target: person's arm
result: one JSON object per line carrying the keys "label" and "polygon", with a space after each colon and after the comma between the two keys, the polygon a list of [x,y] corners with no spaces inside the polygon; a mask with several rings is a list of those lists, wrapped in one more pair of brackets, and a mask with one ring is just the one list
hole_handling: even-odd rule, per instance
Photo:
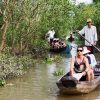
{"label": "person's arm", "polygon": [[81,35],[85,34],[85,27],[77,33],[79,33]]}
{"label": "person's arm", "polygon": [[88,72],[90,68],[90,66],[87,58],[85,57],[84,59],[86,67],[86,70],[82,73],[86,74],[86,72]]}
{"label": "person's arm", "polygon": [[94,28],[94,34],[95,32],[94,37],[94,45],[96,45],[98,39],[97,38],[97,30],[95,26]]}
{"label": "person's arm", "polygon": [[72,77],[74,73],[74,63],[75,59],[73,57],[71,60],[70,69],[70,73]]}

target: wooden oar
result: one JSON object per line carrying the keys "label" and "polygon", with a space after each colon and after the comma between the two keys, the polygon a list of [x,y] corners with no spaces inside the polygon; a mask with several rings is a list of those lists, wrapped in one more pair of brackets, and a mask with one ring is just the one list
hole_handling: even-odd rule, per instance
{"label": "wooden oar", "polygon": [[95,46],[88,41],[85,37],[78,33],[78,34],[90,44],[97,50],[100,52],[100,49]]}

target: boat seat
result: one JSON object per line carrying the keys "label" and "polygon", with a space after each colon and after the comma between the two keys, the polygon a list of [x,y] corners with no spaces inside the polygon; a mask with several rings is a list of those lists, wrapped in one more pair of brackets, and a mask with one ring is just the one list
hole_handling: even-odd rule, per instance
{"label": "boat seat", "polygon": [[86,81],[86,76],[82,76],[82,78],[78,81]]}

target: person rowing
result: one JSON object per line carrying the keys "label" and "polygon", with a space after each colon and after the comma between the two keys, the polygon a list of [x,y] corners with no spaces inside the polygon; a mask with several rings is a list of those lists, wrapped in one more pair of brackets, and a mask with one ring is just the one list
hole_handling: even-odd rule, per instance
{"label": "person rowing", "polygon": [[[83,35],[84,34],[85,35],[85,39],[87,39],[85,40],[85,45],[88,48],[88,50],[90,50],[93,55],[94,52],[93,52],[93,46],[95,46],[98,40],[97,38],[97,30],[96,27],[92,25],[92,21],[91,18],[89,18],[87,19],[87,25],[83,27],[83,29],[79,31],[79,30],[76,31],[81,35]],[[86,40],[88,40],[89,42],[86,41]],[[90,42],[90,43],[89,43]],[[91,45],[92,44],[92,45]]]}
{"label": "person rowing", "polygon": [[55,33],[53,26],[46,34],[45,37],[50,44],[51,45],[53,41]]}
{"label": "person rowing", "polygon": [[73,42],[75,38],[75,37],[72,32],[71,32],[69,36],[66,37],[66,40],[70,41],[68,42]]}

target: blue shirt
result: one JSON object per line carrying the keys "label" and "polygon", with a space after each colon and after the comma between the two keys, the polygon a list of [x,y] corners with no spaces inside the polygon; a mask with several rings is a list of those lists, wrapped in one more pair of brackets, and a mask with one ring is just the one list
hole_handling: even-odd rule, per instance
{"label": "blue shirt", "polygon": [[89,64],[91,64],[91,60],[90,56],[87,56]]}

